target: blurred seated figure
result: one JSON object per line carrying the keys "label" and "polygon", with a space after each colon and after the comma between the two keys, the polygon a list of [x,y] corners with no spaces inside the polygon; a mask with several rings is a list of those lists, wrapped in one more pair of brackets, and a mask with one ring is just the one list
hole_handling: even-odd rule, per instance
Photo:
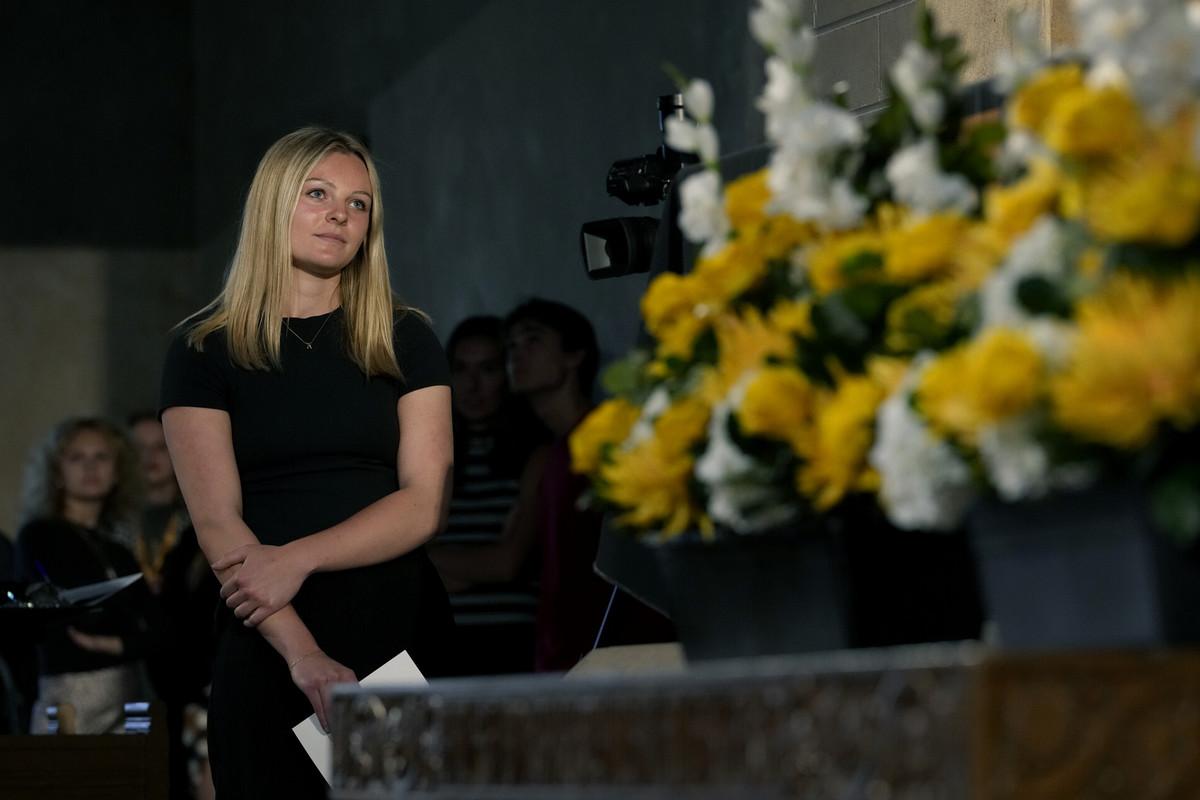
{"label": "blurred seated figure", "polygon": [[[5,631],[0,630],[0,735],[13,734],[24,730],[20,723],[22,699],[22,694],[17,685],[12,663],[21,660],[23,647],[18,648],[18,643],[12,640]],[[15,581],[15,550],[12,542],[6,533],[0,530],[0,586]]]}
{"label": "blurred seated figure", "polygon": [[[26,581],[48,581],[61,588],[71,588],[137,573],[139,568],[130,548],[135,539],[140,495],[136,458],[126,438],[115,425],[98,418],[75,418],[59,423],[33,451],[26,464],[21,528],[17,538],[19,574]],[[78,733],[113,733],[122,727],[124,702],[149,699],[141,659],[147,642],[146,589],[140,581],[107,601],[102,609],[49,629],[39,647],[39,678],[31,725],[33,733],[46,732],[46,706],[68,703],[75,708]]]}
{"label": "blurred seated figure", "polygon": [[533,507],[547,433],[522,400],[511,397],[507,387],[502,320],[493,316],[475,316],[462,321],[448,338],[447,355],[451,367],[455,453],[454,488],[445,530],[427,546],[449,592],[458,632],[454,672],[461,675],[505,674],[532,671],[536,601],[534,562],[536,531]]}
{"label": "blurred seated figure", "polygon": [[[145,500],[134,552],[153,598],[152,644],[146,658],[150,681],[157,696],[165,703],[169,745],[171,798],[186,798],[192,795],[189,761],[193,751],[204,746],[204,730],[186,729],[187,719],[203,719],[215,645],[214,622],[220,588],[200,548],[175,476],[160,420],[154,411],[131,414],[126,423],[140,463]],[[185,747],[185,739],[196,740]]]}
{"label": "blurred seated figure", "polygon": [[0,582],[12,581],[16,579],[15,550],[14,546],[7,533],[0,531]]}
{"label": "blurred seated figure", "polygon": [[586,477],[572,471],[567,437],[594,406],[591,396],[599,364],[599,349],[591,321],[575,309],[549,299],[533,298],[518,306],[505,319],[508,365],[512,391],[528,399],[531,408],[555,437],[544,457],[535,502],[540,561],[539,591],[536,628],[535,665],[536,671],[567,671],[595,646],[602,632],[605,645],[632,644],[674,640],[674,630],[667,619],[598,576],[594,569],[603,517],[599,512],[580,509],[580,500],[589,485]]}

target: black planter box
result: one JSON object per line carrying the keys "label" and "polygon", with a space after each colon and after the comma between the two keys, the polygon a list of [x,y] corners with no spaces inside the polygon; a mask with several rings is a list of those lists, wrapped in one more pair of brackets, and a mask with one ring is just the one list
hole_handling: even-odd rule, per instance
{"label": "black planter box", "polygon": [[850,596],[842,550],[830,534],[752,535],[706,543],[690,541],[665,544],[656,550],[667,593],[668,610],[689,661],[843,649],[851,645]]}
{"label": "black planter box", "polygon": [[994,501],[982,504],[972,515],[970,529],[989,615],[997,625],[1001,646],[1018,649],[1136,647],[1200,643],[1200,566],[1193,553],[1186,552],[1155,532],[1148,518],[1145,498],[1135,487],[1109,487],[1082,492],[1057,494],[1041,500],[1007,504]]}

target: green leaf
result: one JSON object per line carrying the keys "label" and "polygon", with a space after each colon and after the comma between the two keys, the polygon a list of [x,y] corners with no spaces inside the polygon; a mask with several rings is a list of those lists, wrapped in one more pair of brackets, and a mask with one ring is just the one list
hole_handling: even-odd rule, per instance
{"label": "green leaf", "polygon": [[1152,484],[1150,490],[1151,516],[1162,532],[1181,546],[1191,545],[1200,535],[1200,465],[1187,465],[1176,469]]}
{"label": "green leaf", "polygon": [[1123,269],[1136,274],[1141,274],[1151,277],[1174,277],[1187,272],[1195,270],[1200,259],[1200,246],[1195,240],[1185,248],[1164,248],[1145,244],[1131,243],[1117,245],[1110,248],[1105,257],[1105,266],[1106,270]]}
{"label": "green leaf", "polygon": [[883,267],[883,255],[874,251],[867,250],[859,252],[843,261],[840,271],[843,276],[852,281],[869,277],[881,271]]}
{"label": "green leaf", "polygon": [[872,283],[849,287],[837,293],[848,308],[852,311],[865,323],[873,328],[880,328],[888,305],[905,291],[900,287],[889,284],[880,284]]}
{"label": "green leaf", "polygon": [[1066,319],[1071,317],[1072,305],[1068,296],[1059,286],[1045,277],[1034,276],[1022,279],[1016,286],[1016,299],[1029,313],[1050,315]]}
{"label": "green leaf", "polygon": [[719,356],[719,347],[714,330],[709,327],[698,335],[693,345],[693,359],[696,363],[707,364],[716,364]]}
{"label": "green leaf", "polygon": [[900,324],[904,331],[914,343],[914,351],[925,349],[937,348],[946,337],[946,332],[925,309],[917,308],[911,308],[903,315]]}
{"label": "green leaf", "polygon": [[641,350],[634,350],[626,356],[614,362],[605,369],[602,375],[601,382],[605,390],[611,395],[631,396],[637,394],[643,387],[644,382],[643,373],[644,368],[649,360],[649,354]]}
{"label": "green leaf", "polygon": [[690,82],[686,75],[680,69],[670,62],[663,62],[662,67],[663,71],[677,88],[679,92],[685,91]]}
{"label": "green leaf", "polygon": [[852,310],[839,293],[833,293],[812,308],[812,321],[818,337],[822,339],[831,339],[856,348],[865,346],[870,336],[870,329],[861,317]]}

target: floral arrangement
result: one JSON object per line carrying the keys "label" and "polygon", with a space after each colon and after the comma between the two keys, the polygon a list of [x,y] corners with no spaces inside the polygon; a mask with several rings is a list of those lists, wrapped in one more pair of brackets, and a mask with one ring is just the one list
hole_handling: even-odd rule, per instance
{"label": "floral arrangement", "polygon": [[671,120],[667,133],[672,148],[697,154],[706,167],[681,183],[681,229],[703,248],[690,273],[661,275],[648,286],[640,309],[654,348],[635,352],[607,373],[611,398],[583,421],[570,440],[574,467],[592,478],[592,503],[613,511],[620,526],[663,540],[687,531],[754,533],[806,516],[835,514],[856,498],[872,498],[902,529],[953,529],[982,491],[1012,502],[1092,484],[1116,473],[1147,483],[1158,520],[1180,538],[1200,535],[1200,461],[1193,455],[1200,412],[1200,13],[1181,0],[1075,0],[1078,51],[1052,59],[1039,50],[1037,31],[1022,21],[1016,47],[1000,66],[997,82],[1008,98],[998,120],[975,123],[964,118],[957,77],[964,61],[955,38],[939,34],[929,13],[887,77],[888,106],[870,125],[810,88],[815,36],[801,24],[799,0],[761,0],[750,19],[751,32],[768,52],[761,108],[772,153],[766,169],[722,184],[711,89],[701,80],[684,87],[687,120]]}

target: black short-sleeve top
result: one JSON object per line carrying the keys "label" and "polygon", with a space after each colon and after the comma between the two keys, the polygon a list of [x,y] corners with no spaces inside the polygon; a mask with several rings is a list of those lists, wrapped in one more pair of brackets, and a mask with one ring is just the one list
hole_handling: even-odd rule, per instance
{"label": "black short-sleeve top", "polygon": [[[242,488],[243,518],[262,543],[281,545],[340,522],[398,487],[397,460],[399,437],[397,402],[404,393],[450,382],[445,354],[429,324],[416,312],[398,312],[394,321],[394,348],[403,379],[377,376],[368,379],[346,353],[344,315],[340,308],[326,315],[283,321],[280,369],[248,370],[232,364],[222,331],[207,336],[201,352],[189,346],[181,332],[170,345],[163,371],[161,407],[185,406],[222,409],[230,415],[233,446]],[[316,596],[352,596],[364,590],[353,583],[385,575],[387,564],[336,573],[323,573],[308,579],[294,602],[298,611]],[[398,580],[393,564],[387,580]]]}

